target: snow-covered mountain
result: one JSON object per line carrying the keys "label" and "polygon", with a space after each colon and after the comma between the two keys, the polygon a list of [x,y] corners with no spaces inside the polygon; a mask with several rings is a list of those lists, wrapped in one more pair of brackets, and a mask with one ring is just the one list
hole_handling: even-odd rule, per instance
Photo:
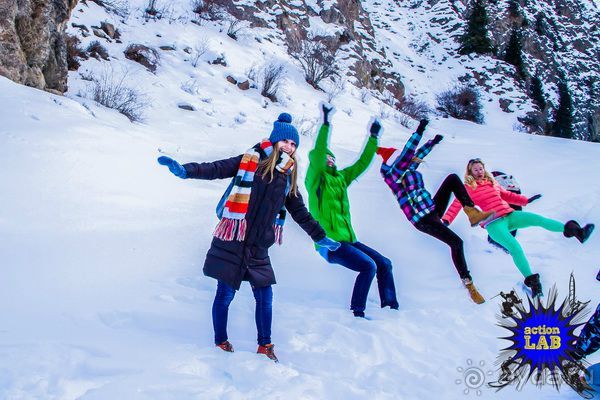
{"label": "snow-covered mountain", "polygon": [[[22,86],[0,77],[0,147],[2,151],[0,219],[2,274],[0,281],[0,398],[5,399],[414,399],[515,398],[574,399],[579,397],[564,385],[558,393],[551,385],[510,387],[497,393],[483,384],[497,377],[496,357],[507,344],[497,323],[500,290],[520,289],[521,277],[509,256],[488,246],[485,230],[470,227],[462,217],[452,225],[465,242],[467,260],[486,304],[473,305],[457,277],[446,246],[413,229],[378,174],[379,159],[349,190],[353,221],[359,238],[392,259],[401,310],[380,310],[374,286],[366,309],[372,320],[354,319],[347,308],[355,273],[322,260],[304,233],[292,222],[286,225],[285,244],[270,251],[276,273],[273,337],[281,363],[275,364],[255,354],[254,298],[245,284],[231,306],[229,333],[237,352],[227,355],[212,346],[211,305],[216,284],[200,271],[217,220],[213,210],[228,182],[179,180],[155,162],[164,153],[182,162],[215,160],[239,154],[269,133],[279,112],[288,111],[303,134],[299,150],[302,178],[319,118],[318,101],[330,99],[339,108],[333,118],[332,149],[342,167],[354,161],[365,140],[369,118],[375,115],[383,120],[383,146],[401,146],[417,124],[389,106],[379,90],[401,80],[404,91],[434,105],[435,94],[466,74],[498,67],[485,81],[494,88],[484,92],[484,125],[433,115],[426,137],[441,133],[446,137],[420,168],[433,192],[449,172],[461,174],[468,159],[481,156],[490,167],[516,175],[525,194],[544,194],[527,209],[560,220],[599,221],[600,185],[595,175],[600,153],[598,144],[514,132],[519,114],[533,108],[523,89],[501,71],[512,68],[489,57],[457,57],[450,26],[432,14],[465,13],[459,5],[389,2],[348,3],[344,12],[357,17],[350,22],[334,12],[334,2],[259,3],[256,13],[263,23],[253,22],[248,3],[235,3],[250,22],[230,38],[233,22],[199,20],[187,2],[155,3],[160,18],[148,14],[146,1],[79,3],[73,10],[67,31],[79,39],[82,50],[97,40],[108,53],[93,45],[97,58],[79,59],[80,67],[69,73],[67,96],[58,96]],[[594,280],[600,254],[596,234],[585,245],[545,231],[527,228],[518,237],[546,289],[556,283],[561,297],[567,296],[570,272],[575,272],[578,298],[598,304],[600,284]],[[344,79],[320,92],[305,82],[300,66],[288,53],[289,28],[302,25],[318,36],[328,32],[349,38],[339,55]],[[136,98],[142,121],[134,123],[116,111],[99,105],[90,98],[103,82],[118,84]],[[273,61],[286,70],[276,103],[261,95],[260,74]],[[357,84],[357,62],[369,68],[361,84]],[[138,62],[127,58],[124,51],[137,44]],[[483,372],[483,381],[473,384],[466,371]],[[501,110],[500,99],[512,100],[512,114]]]}

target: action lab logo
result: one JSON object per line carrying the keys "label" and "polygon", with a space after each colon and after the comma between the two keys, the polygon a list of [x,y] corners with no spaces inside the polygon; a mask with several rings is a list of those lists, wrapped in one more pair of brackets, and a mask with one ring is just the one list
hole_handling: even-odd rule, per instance
{"label": "action lab logo", "polygon": [[551,288],[546,305],[539,299],[532,300],[528,295],[527,308],[512,290],[509,294],[500,293],[505,300],[501,305],[502,313],[499,317],[499,325],[510,332],[510,335],[500,338],[510,342],[510,346],[503,349],[499,357],[500,373],[498,380],[488,385],[499,390],[509,385],[514,384],[520,387],[533,377],[532,381],[540,385],[540,376],[547,376],[554,377],[550,380],[557,389],[560,381],[570,384],[571,378],[576,376],[585,371],[585,367],[578,361],[574,360],[572,356],[577,338],[574,331],[583,324],[584,310],[587,304],[578,301],[575,297],[574,282],[572,277],[570,296],[556,309],[557,292],[555,288]]}

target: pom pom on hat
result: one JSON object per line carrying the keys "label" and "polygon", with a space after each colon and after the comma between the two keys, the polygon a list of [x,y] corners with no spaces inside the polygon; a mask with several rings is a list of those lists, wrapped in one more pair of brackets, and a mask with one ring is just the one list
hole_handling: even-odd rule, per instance
{"label": "pom pom on hat", "polygon": [[299,135],[297,129],[291,124],[292,120],[292,116],[288,113],[281,113],[278,118],[273,124],[273,129],[270,135],[269,140],[274,144],[279,141],[287,139],[289,140],[293,140],[298,147],[300,144],[299,139]]}

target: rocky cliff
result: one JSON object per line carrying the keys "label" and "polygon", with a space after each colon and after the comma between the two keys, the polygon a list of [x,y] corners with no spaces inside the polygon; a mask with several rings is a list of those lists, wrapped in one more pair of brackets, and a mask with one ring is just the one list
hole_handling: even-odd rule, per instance
{"label": "rocky cliff", "polygon": [[70,16],[71,11],[75,6],[78,0],[0,0],[0,74],[14,81],[36,88],[63,93],[67,88],[67,74],[66,47],[64,33],[65,26]]}

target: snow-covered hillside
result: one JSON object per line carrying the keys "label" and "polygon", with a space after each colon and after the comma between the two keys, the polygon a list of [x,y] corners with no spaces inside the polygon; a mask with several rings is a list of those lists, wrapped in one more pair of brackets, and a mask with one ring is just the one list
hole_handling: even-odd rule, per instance
{"label": "snow-covered hillside", "polygon": [[[378,174],[379,160],[349,190],[353,221],[359,238],[393,260],[400,310],[379,309],[376,291],[373,287],[366,310],[371,320],[355,319],[348,308],[355,272],[323,262],[297,224],[288,222],[283,246],[271,248],[271,256],[279,283],[274,287],[273,339],[281,363],[275,364],[255,353],[254,298],[245,283],[230,308],[229,336],[237,351],[231,355],[214,348],[210,309],[217,282],[202,275],[202,266],[217,219],[213,210],[228,182],[179,180],[155,162],[164,153],[182,162],[214,160],[237,155],[268,134],[279,112],[288,111],[302,127],[316,129],[319,102],[326,96],[308,86],[269,30],[254,29],[236,42],[214,27],[164,20],[142,23],[135,11],[125,25],[89,1],[73,21],[90,26],[107,19],[120,29],[123,43],[106,43],[115,75],[128,69],[128,80],[146,93],[151,103],[144,122],[132,124],[126,117],[77,95],[87,90],[80,73],[97,76],[109,70],[108,62],[89,60],[70,76],[70,89],[66,97],[55,96],[0,79],[0,146],[1,150],[0,255],[3,266],[0,293],[0,398],[5,399],[414,399],[479,397],[505,399],[574,399],[579,397],[566,386],[558,392],[550,386],[507,388],[497,393],[483,386],[467,392],[465,369],[477,365],[490,381],[497,377],[496,356],[508,343],[498,338],[506,333],[496,325],[500,290],[520,289],[521,277],[509,256],[488,246],[484,230],[469,227],[463,216],[452,226],[465,242],[466,255],[477,286],[488,301],[479,307],[471,302],[456,275],[446,246],[413,229]],[[485,126],[451,119],[432,119],[425,138],[441,133],[446,137],[421,166],[428,188],[434,191],[449,172],[461,174],[468,159],[481,156],[490,167],[516,175],[526,195],[543,194],[528,210],[561,220],[600,221],[599,145],[511,132],[515,118],[492,104],[485,108]],[[566,297],[570,272],[576,273],[578,298],[598,304],[600,284],[594,280],[600,258],[599,235],[594,235],[585,245],[542,230],[530,229],[519,232],[519,239],[546,289],[556,283],[561,297]],[[384,146],[401,146],[412,132],[400,124],[390,109],[373,99],[362,102],[359,91],[350,87],[335,100],[331,146],[341,166],[351,163],[364,143],[370,116],[382,116]],[[244,74],[253,64],[274,58],[290,66],[280,103],[266,101],[255,88],[243,92],[224,78]],[[161,52],[162,62],[154,75],[122,55],[128,43],[175,47]],[[195,68],[184,49],[202,42],[209,46],[206,56],[224,54],[228,67],[200,62]],[[302,135],[299,151],[303,175],[313,138]],[[415,77],[414,88],[431,87],[437,77]],[[181,110],[179,103],[190,103],[197,111]],[[440,83],[451,78],[440,70]],[[197,88],[190,94],[181,85]],[[590,361],[600,361],[598,353]]]}

